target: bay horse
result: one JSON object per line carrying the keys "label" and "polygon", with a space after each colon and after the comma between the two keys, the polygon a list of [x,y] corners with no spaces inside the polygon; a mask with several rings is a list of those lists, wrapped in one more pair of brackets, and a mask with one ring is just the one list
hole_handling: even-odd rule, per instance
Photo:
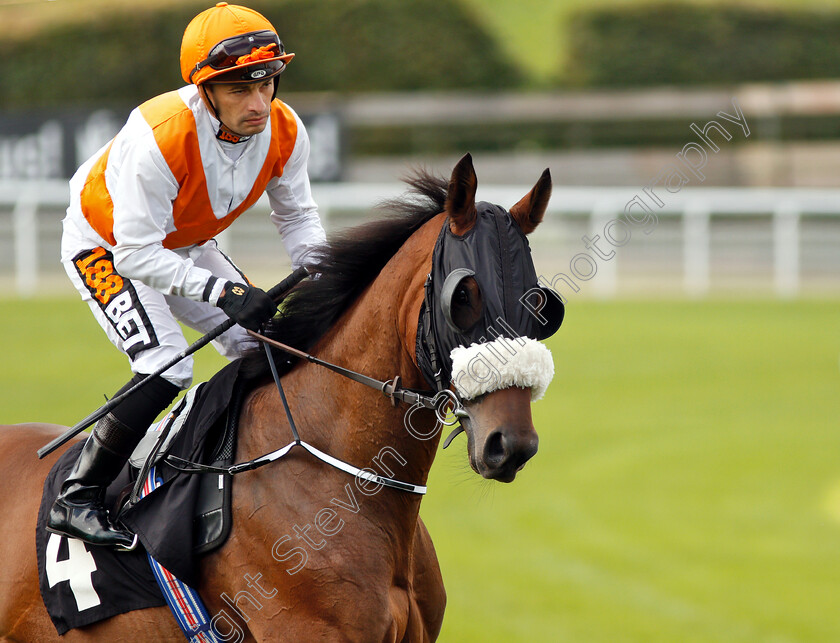
{"label": "bay horse", "polygon": [[[447,599],[432,540],[418,513],[422,496],[387,488],[376,492],[298,449],[280,462],[238,476],[233,488],[233,529],[224,546],[202,558],[199,591],[223,640],[280,641],[429,642],[438,638]],[[456,165],[448,181],[422,173],[409,181],[419,198],[392,203],[399,215],[356,227],[329,243],[319,270],[321,276],[288,301],[299,312],[277,330],[277,338],[322,358],[384,380],[399,374],[405,387],[429,389],[418,364],[418,321],[424,301],[424,287],[437,239],[446,224],[454,235],[467,235],[475,224],[477,179],[469,154]],[[133,611],[57,636],[40,597],[35,549],[35,522],[44,479],[55,458],[35,459],[36,450],[65,429],[54,425],[24,424],[0,428],[0,642],[179,641],[185,640],[167,607]],[[405,431],[405,405],[395,405],[380,393],[303,360],[281,377],[300,436],[322,451],[360,467],[380,466],[400,479],[424,486],[440,440],[440,427],[433,412],[422,408],[410,418],[417,435]],[[514,385],[464,401],[468,456],[472,468],[484,478],[511,481],[537,449],[537,436],[530,413],[531,391]],[[290,430],[278,392],[270,378],[264,378],[246,395],[239,423],[237,460],[254,458],[285,444]],[[510,217],[526,235],[542,221],[552,186],[547,169],[530,192],[510,209]],[[465,287],[454,304],[456,316],[469,317],[476,293]],[[265,354],[244,358],[265,372]]]}

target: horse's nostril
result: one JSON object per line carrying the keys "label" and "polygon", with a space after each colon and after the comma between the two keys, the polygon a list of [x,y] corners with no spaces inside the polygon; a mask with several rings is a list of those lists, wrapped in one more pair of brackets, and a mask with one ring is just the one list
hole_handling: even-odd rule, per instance
{"label": "horse's nostril", "polygon": [[499,431],[496,431],[491,434],[487,440],[485,448],[485,462],[490,465],[497,466],[501,464],[505,458],[504,439],[503,433]]}

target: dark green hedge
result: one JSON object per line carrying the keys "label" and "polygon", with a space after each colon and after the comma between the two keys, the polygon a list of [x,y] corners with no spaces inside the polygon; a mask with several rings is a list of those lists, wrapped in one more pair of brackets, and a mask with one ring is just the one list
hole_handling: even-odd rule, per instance
{"label": "dark green hedge", "polygon": [[[423,154],[459,154],[466,150],[477,153],[547,150],[600,149],[655,147],[676,152],[687,142],[697,138],[689,128],[692,118],[678,117],[638,120],[634,119],[624,120],[617,116],[615,120],[587,122],[564,121],[479,124],[395,126],[376,127],[359,125],[351,130],[348,142],[348,153],[354,157],[369,156]],[[840,117],[831,115],[821,116],[790,116],[776,118],[750,116],[750,142],[815,141],[840,140]],[[744,137],[733,137],[726,147],[745,143]],[[701,125],[706,121],[694,120]]]}
{"label": "dark green hedge", "polygon": [[618,86],[747,82],[836,77],[840,74],[840,15],[837,11],[785,10],[765,8],[679,4],[656,4],[622,8],[618,7],[593,9],[576,14],[569,23],[569,55],[564,76],[571,84],[590,86]]}
{"label": "dark green hedge", "polygon": [[[291,91],[353,91],[490,88],[515,86],[523,80],[518,70],[504,59],[497,44],[456,0],[292,0],[269,2],[259,0],[246,3],[269,17],[289,50],[298,55],[282,77],[282,88]],[[181,85],[178,59],[182,32],[191,18],[212,3],[206,2],[156,11],[117,11],[78,25],[69,25],[45,30],[26,40],[3,39],[0,45],[0,106],[19,107],[75,104],[132,104]]]}

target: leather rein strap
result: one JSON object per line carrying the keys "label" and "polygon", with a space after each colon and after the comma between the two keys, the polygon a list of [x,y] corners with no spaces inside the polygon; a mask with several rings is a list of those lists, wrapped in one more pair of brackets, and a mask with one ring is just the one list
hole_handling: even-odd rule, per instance
{"label": "leather rein strap", "polygon": [[[347,378],[378,390],[391,400],[393,407],[398,402],[404,402],[411,405],[419,405],[427,409],[435,411],[438,420],[445,425],[451,425],[455,422],[448,422],[446,416],[447,405],[451,405],[452,410],[456,417],[462,417],[466,414],[459,398],[454,392],[448,389],[444,389],[431,396],[424,392],[404,388],[399,385],[399,376],[384,382],[349,369],[331,363],[250,330],[247,333],[264,344],[273,346],[287,353],[329,369]],[[268,362],[273,365],[273,359]],[[275,375],[275,381],[279,380]]]}
{"label": "leather rein strap", "polygon": [[[400,490],[425,495],[427,487],[408,483],[375,474],[369,469],[361,469],[323,452],[301,439],[293,419],[269,345],[295,356],[327,368],[347,378],[378,390],[391,399],[393,407],[399,401],[414,405],[418,404],[435,412],[437,418],[443,425],[451,425],[466,414],[457,395],[449,389],[443,389],[433,396],[399,386],[399,377],[383,382],[318,358],[282,343],[249,330],[249,334],[263,343],[273,378],[278,389],[294,439],[291,443],[277,450],[246,462],[235,464],[226,468],[200,464],[171,455],[166,456],[165,460],[170,466],[184,473],[209,473],[233,475],[258,468],[284,457],[296,446],[300,446],[318,459],[348,474],[379,484]],[[447,422],[446,411],[450,406],[457,419],[452,422]]]}

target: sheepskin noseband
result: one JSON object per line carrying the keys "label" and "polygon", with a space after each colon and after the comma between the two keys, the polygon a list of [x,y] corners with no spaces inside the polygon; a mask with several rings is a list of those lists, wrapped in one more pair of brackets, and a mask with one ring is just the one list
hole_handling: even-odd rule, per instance
{"label": "sheepskin noseband", "polygon": [[542,398],[554,375],[554,366],[552,356],[548,348],[534,339],[521,337],[514,339],[501,337],[491,342],[457,347],[450,352],[453,368],[452,381],[456,390],[463,399],[470,400],[484,394],[514,386],[531,389],[531,401],[536,401]]}

